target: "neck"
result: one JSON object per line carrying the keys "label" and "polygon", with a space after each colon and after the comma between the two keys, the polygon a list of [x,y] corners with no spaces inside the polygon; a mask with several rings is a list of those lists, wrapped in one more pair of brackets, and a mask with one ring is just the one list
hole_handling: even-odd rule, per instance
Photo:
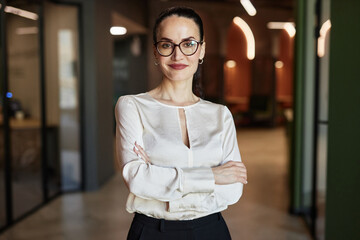
{"label": "neck", "polygon": [[188,81],[172,81],[165,79],[163,79],[163,80],[159,86],[155,89],[154,90],[154,96],[159,99],[164,101],[171,102],[177,104],[182,104],[193,103],[198,101],[198,97],[192,92],[192,79]]}

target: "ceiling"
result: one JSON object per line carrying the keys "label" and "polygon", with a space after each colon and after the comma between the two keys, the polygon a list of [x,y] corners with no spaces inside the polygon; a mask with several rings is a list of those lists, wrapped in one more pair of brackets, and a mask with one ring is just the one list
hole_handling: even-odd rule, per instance
{"label": "ceiling", "polygon": [[[291,10],[294,8],[294,3],[295,5],[296,0],[251,0],[251,1],[255,8],[279,8]],[[183,0],[181,1],[188,2],[214,2],[226,4],[239,4],[241,0]],[[177,0],[161,0],[159,1],[166,2],[179,1]]]}

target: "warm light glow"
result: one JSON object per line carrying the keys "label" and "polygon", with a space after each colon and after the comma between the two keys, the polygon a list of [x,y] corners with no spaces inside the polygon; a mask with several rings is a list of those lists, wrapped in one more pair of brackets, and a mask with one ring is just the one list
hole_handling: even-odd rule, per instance
{"label": "warm light glow", "polygon": [[9,6],[6,6],[4,10],[6,13],[10,13],[26,18],[33,20],[38,20],[38,15],[29,11],[24,10],[17,8]]}
{"label": "warm light glow", "polygon": [[276,61],[275,63],[275,67],[278,68],[282,68],[284,65],[285,64],[281,61]]}
{"label": "warm light glow", "polygon": [[331,27],[331,21],[328,19],[322,26],[320,30],[320,35],[322,36],[326,36],[326,35],[328,31]]}
{"label": "warm light glow", "polygon": [[250,16],[255,16],[257,12],[255,8],[251,2],[250,0],[240,0],[240,2],[246,11]]}
{"label": "warm light glow", "polygon": [[20,28],[17,28],[16,30],[16,34],[21,35],[33,34],[37,34],[38,32],[38,28],[36,27],[24,27]]}
{"label": "warm light glow", "polygon": [[269,29],[282,29],[286,30],[290,37],[294,37],[296,32],[295,25],[293,22],[270,22],[266,24]]}
{"label": "warm light glow", "polygon": [[284,27],[287,22],[268,22],[267,25],[268,28],[271,29],[284,29]]}
{"label": "warm light glow", "polygon": [[113,35],[125,35],[127,31],[128,30],[124,27],[118,26],[113,26],[115,27],[111,27],[110,32]]}
{"label": "warm light glow", "polygon": [[290,37],[294,37],[296,33],[296,29],[295,29],[294,25],[290,24],[292,23],[287,23],[284,25],[284,29],[286,30]]}
{"label": "warm light glow", "polygon": [[226,63],[226,67],[231,68],[237,67],[236,66],[236,62],[233,60],[228,60]]}
{"label": "warm light glow", "polygon": [[319,57],[323,57],[325,54],[325,46],[326,36],[331,27],[331,23],[330,20],[327,20],[322,26],[320,30],[320,35],[318,39],[318,50],[317,48],[318,55]]}
{"label": "warm light glow", "polygon": [[250,28],[246,22],[239,17],[235,17],[233,20],[233,21],[237,26],[238,25],[245,35],[247,42],[247,56],[249,60],[253,60],[255,57],[255,41],[254,36]]}

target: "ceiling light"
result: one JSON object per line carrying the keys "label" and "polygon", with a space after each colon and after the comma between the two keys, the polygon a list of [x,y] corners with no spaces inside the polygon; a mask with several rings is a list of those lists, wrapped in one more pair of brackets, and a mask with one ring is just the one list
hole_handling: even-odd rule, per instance
{"label": "ceiling light", "polygon": [[323,57],[325,54],[325,44],[326,36],[331,27],[331,23],[330,20],[327,20],[322,26],[320,30],[320,35],[318,39],[318,47],[317,52],[319,57]]}
{"label": "ceiling light", "polygon": [[228,60],[226,63],[226,67],[231,68],[237,67],[236,66],[236,62],[233,60]]}
{"label": "ceiling light", "polygon": [[270,22],[266,24],[269,29],[282,29],[286,30],[290,37],[294,37],[296,33],[295,24],[292,22]]}
{"label": "ceiling light", "polygon": [[268,28],[271,29],[284,29],[284,27],[287,22],[268,22],[267,25]]}
{"label": "ceiling light", "polygon": [[124,27],[119,26],[115,26],[110,28],[110,33],[113,35],[125,35],[127,31],[128,30]]}
{"label": "ceiling light", "polygon": [[330,28],[331,28],[331,21],[329,19],[325,22],[324,22],[320,30],[320,34],[321,36],[325,36]]}
{"label": "ceiling light", "polygon": [[246,11],[250,16],[255,16],[257,12],[255,8],[251,2],[249,1],[251,0],[240,0],[240,2]]}
{"label": "ceiling light", "polygon": [[247,56],[249,60],[253,60],[255,57],[255,39],[253,34],[250,28],[246,22],[242,19],[239,17],[235,17],[233,20],[233,21],[243,32],[247,41]]}
{"label": "ceiling light", "polygon": [[38,15],[32,12],[28,11],[13,7],[9,6],[6,6],[4,10],[6,13],[10,13],[26,18],[33,20],[38,20]]}
{"label": "ceiling light", "polygon": [[295,29],[294,25],[290,24],[292,23],[287,23],[284,25],[284,29],[286,30],[290,37],[294,37],[296,33],[296,29]]}
{"label": "ceiling light", "polygon": [[278,68],[282,68],[284,65],[285,64],[281,61],[276,61],[275,63],[275,67]]}

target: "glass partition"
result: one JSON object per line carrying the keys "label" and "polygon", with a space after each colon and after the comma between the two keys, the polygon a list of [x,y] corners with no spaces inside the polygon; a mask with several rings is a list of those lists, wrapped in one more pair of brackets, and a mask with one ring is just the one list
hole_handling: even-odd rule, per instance
{"label": "glass partition", "polygon": [[[3,138],[4,140],[4,135],[2,127],[1,126],[0,133],[0,230],[6,223],[6,201],[5,184],[4,167],[5,163],[4,158],[4,143]],[[2,115],[2,102],[0,105],[0,119]]]}
{"label": "glass partition", "polygon": [[55,4],[46,2],[44,14],[45,24],[44,28],[45,36],[46,87],[46,94],[47,142],[48,147],[53,150],[48,152],[48,181],[49,193],[52,195],[61,190],[68,191],[79,190],[81,187],[81,165],[80,148],[79,97],[79,54],[78,37],[78,9],[76,6]]}
{"label": "glass partition", "polygon": [[8,1],[6,16],[6,30],[8,73],[8,88],[7,97],[9,98],[10,134],[10,142],[11,146],[10,153],[12,184],[13,218],[15,219],[23,215],[42,203],[43,199],[42,178],[42,149],[41,126],[41,118],[40,65],[39,24],[39,5],[33,4],[22,1]]}
{"label": "glass partition", "polygon": [[79,68],[79,30],[78,26],[79,14],[78,5],[70,5],[56,4],[49,1],[24,0],[0,0],[0,154],[0,230],[6,227],[52,198],[64,191],[81,190],[81,168],[80,139]]}
{"label": "glass partition", "polygon": [[[3,111],[2,113],[3,105],[2,100],[0,100],[0,125],[1,123],[0,130],[0,230],[6,223],[6,202],[5,181],[5,171],[4,147],[4,141],[3,120]],[[0,82],[3,81],[0,77]]]}
{"label": "glass partition", "polygon": [[3,90],[4,82],[4,64],[3,59],[4,47],[2,30],[3,28],[3,20],[4,12],[3,3],[4,2],[0,1],[1,6],[0,7],[0,229],[5,226],[6,222],[6,204],[5,181],[5,173],[4,169],[5,167],[4,136],[3,121],[4,117],[3,112],[3,103],[4,95],[2,94]]}

